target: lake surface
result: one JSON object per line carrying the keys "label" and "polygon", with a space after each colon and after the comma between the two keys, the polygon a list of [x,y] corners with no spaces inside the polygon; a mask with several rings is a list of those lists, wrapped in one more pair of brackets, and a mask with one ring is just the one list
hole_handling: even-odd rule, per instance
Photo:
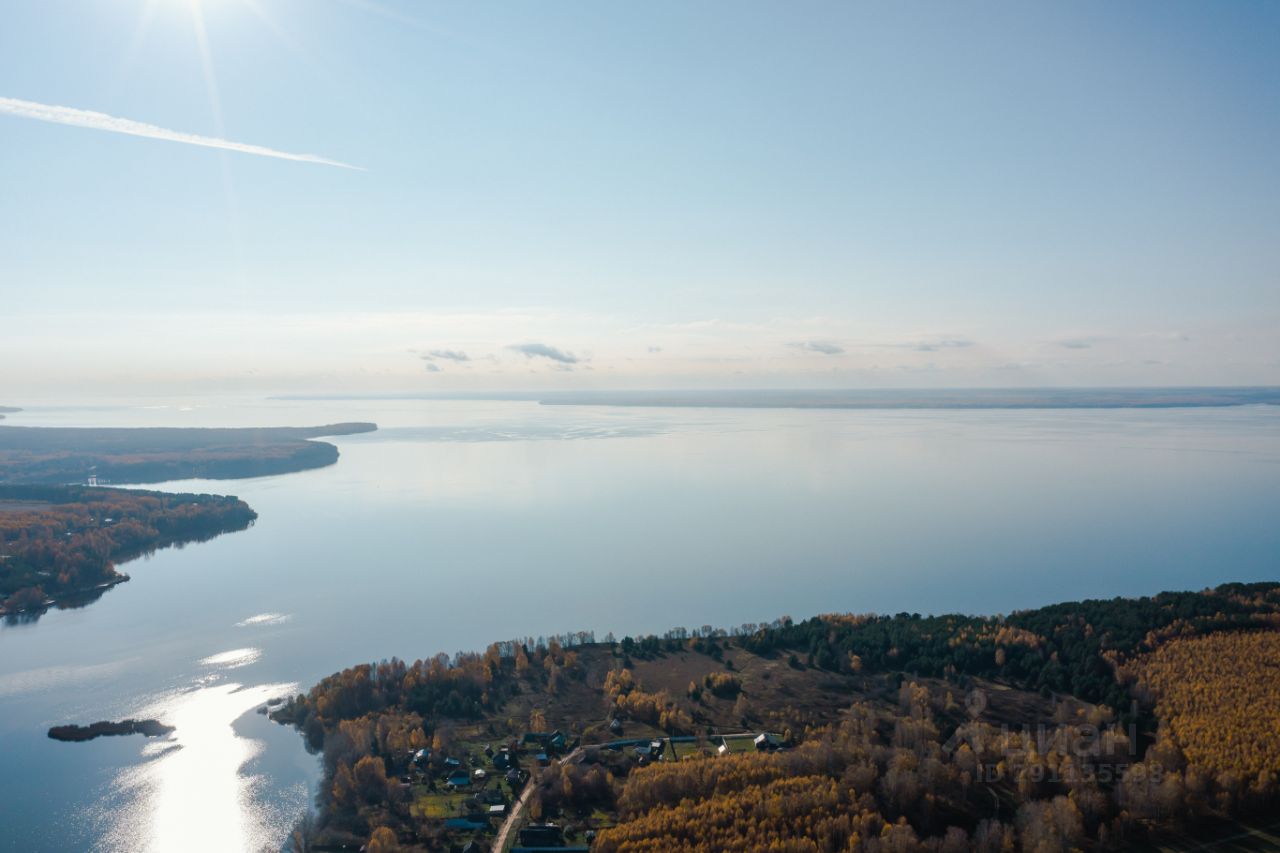
{"label": "lake surface", "polygon": [[[540,406],[533,402],[181,400],[95,406],[29,405],[5,424],[87,426],[271,426],[370,419],[383,427],[378,433],[332,439],[343,455],[336,467],[242,481],[185,481],[150,488],[238,494],[260,513],[254,528],[126,564],[132,579],[83,609],[50,612],[34,623],[0,628],[0,850],[274,850],[309,800],[319,769],[297,735],[253,712],[269,698],[295,692],[352,663],[478,649],[496,639],[579,630],[638,634],[706,624],[725,626],[834,611],[1003,612],[1067,599],[1134,595],[1280,577],[1280,408],[1070,411],[817,411]],[[72,745],[46,739],[49,725],[151,715],[178,726],[173,739],[110,738]]]}

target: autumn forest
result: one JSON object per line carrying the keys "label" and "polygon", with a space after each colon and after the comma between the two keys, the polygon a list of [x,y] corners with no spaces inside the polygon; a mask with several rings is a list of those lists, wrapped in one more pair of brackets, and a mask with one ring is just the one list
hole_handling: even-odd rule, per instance
{"label": "autumn forest", "polygon": [[115,564],[169,545],[202,540],[248,527],[257,517],[252,509],[235,497],[72,486],[0,485],[0,613],[14,614],[36,612],[52,603],[68,605],[92,599],[101,590],[124,579]]}
{"label": "autumn forest", "polygon": [[1001,617],[832,615],[721,630],[708,627],[619,640],[582,634],[494,643],[485,652],[356,666],[335,674],[276,710],[275,719],[298,726],[325,758],[320,816],[295,832],[295,844],[368,844],[370,850],[455,850],[493,838],[484,809],[524,809],[512,825],[609,853],[675,851],[1047,851],[1129,849],[1274,813],[1279,765],[1280,584],[1261,583],[1141,598],[1066,603]]}

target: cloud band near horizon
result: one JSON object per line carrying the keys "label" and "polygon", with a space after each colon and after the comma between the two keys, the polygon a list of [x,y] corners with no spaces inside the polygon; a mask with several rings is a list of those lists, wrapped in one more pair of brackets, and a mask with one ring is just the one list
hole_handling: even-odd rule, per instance
{"label": "cloud band near horizon", "polygon": [[34,120],[199,146],[298,162],[311,163],[360,171],[364,168],[316,155],[286,152],[261,146],[187,133],[94,111],[62,106],[51,105],[0,96],[0,113]]}

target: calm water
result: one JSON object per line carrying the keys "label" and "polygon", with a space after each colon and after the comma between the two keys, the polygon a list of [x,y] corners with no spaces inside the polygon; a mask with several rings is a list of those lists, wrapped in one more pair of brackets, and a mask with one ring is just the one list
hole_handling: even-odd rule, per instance
{"label": "calm water", "polygon": [[[479,648],[494,639],[584,629],[625,634],[704,624],[728,625],[831,611],[1001,612],[1071,598],[1140,594],[1280,577],[1280,408],[1143,411],[797,411],[542,407],[530,402],[369,402],[162,401],[145,406],[31,407],[6,423],[54,425],[301,425],[354,419],[378,421],[380,433],[336,439],[342,461],[328,469],[253,480],[164,484],[166,489],[240,494],[261,514],[255,528],[129,564],[133,579],[82,610],[49,612],[35,624],[0,627],[0,849],[24,850],[275,850],[314,785],[318,766],[291,731],[269,723],[253,709],[350,663]],[[179,727],[174,739],[106,738],[83,744],[54,743],[43,735],[50,724],[154,715]]]}

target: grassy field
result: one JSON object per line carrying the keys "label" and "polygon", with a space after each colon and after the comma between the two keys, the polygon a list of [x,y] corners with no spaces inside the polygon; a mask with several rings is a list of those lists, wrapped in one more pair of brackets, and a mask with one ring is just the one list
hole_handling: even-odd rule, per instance
{"label": "grassy field", "polygon": [[429,819],[442,819],[456,817],[463,817],[467,815],[466,803],[470,798],[470,794],[463,793],[429,792],[425,786],[414,786],[414,801],[410,807],[412,816]]}

